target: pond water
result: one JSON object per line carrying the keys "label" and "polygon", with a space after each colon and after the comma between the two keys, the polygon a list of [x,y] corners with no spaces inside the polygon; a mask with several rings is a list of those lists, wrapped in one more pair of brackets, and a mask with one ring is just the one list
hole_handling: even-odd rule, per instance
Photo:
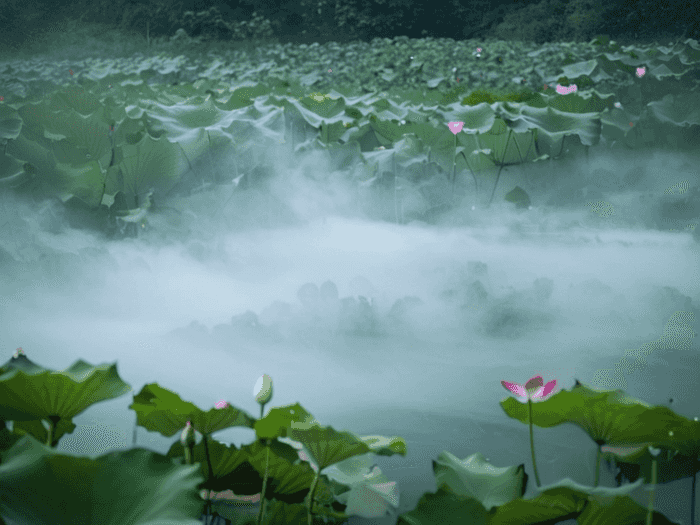
{"label": "pond water", "polygon": [[[251,391],[260,374],[269,374],[274,382],[273,406],[299,402],[325,425],[362,434],[400,435],[408,440],[409,456],[376,459],[385,474],[400,484],[400,513],[412,509],[423,492],[436,490],[430,464],[445,449],[463,458],[479,450],[498,467],[524,463],[533,484],[527,427],[506,417],[498,403],[510,395],[499,381],[523,382],[537,374],[569,390],[576,379],[593,387],[621,388],[651,404],[665,404],[673,397],[673,409],[689,418],[700,415],[698,300],[700,296],[698,243],[690,232],[606,222],[584,208],[538,206],[518,212],[500,204],[468,211],[448,225],[394,224],[325,213],[297,224],[233,229],[207,213],[205,204],[194,210],[191,234],[176,241],[163,240],[157,216],[140,238],[106,242],[94,234],[66,226],[54,234],[41,227],[44,211],[4,198],[2,247],[16,258],[24,257],[23,266],[9,265],[0,282],[0,347],[7,358],[21,345],[30,359],[44,367],[64,369],[80,358],[92,364],[117,362],[120,376],[137,392],[147,383],[156,382],[206,410],[223,399],[255,416],[259,414]],[[543,484],[565,477],[592,484],[596,448],[580,428],[534,429]],[[135,415],[126,408],[133,398],[129,395],[94,406],[75,419],[77,431],[62,441],[58,449],[95,453],[131,446]],[[617,195],[618,210],[639,196],[688,178],[697,186],[697,175],[691,170],[650,183],[666,161],[655,156],[648,164],[647,185]],[[655,503],[670,519],[687,520],[669,501],[687,500],[689,481],[658,489]],[[138,428],[135,444],[164,453],[174,440]],[[655,344],[633,373],[624,373],[618,366],[625,351]],[[251,431],[229,430],[214,435],[219,441],[241,444],[253,438]],[[58,250],[79,255],[57,263],[49,254]],[[297,188],[296,210],[306,194]],[[612,485],[612,476],[603,472],[602,484]],[[502,177],[503,191],[510,189],[507,174]]]}

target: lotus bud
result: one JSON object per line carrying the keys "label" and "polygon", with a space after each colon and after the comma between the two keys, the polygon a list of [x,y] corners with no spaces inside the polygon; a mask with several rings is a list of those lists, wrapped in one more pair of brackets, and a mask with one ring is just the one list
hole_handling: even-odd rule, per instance
{"label": "lotus bud", "polygon": [[17,348],[15,354],[14,352],[13,358],[16,359],[21,355],[25,355],[23,350],[22,347],[18,347],[20,348]]}
{"label": "lotus bud", "polygon": [[187,447],[195,445],[195,433],[190,421],[188,421],[185,428],[182,431],[180,440],[183,447]]}
{"label": "lotus bud", "polygon": [[254,388],[254,395],[256,400],[260,405],[264,405],[270,401],[272,397],[273,391],[273,386],[271,377],[267,374],[263,374],[257,381]]}

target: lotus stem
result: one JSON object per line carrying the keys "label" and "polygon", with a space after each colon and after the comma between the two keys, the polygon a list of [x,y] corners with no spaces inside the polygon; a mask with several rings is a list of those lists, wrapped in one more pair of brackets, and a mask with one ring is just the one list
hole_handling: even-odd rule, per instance
{"label": "lotus stem", "polygon": [[528,405],[529,417],[528,417],[530,437],[530,443],[534,474],[538,489],[541,485],[536,464],[534,445],[533,429],[532,418],[532,401],[528,397]]}
{"label": "lotus stem", "polygon": [[597,448],[596,459],[596,465],[594,483],[594,487],[597,487],[599,483],[600,470],[600,466],[602,455],[602,449],[600,448],[603,446],[599,444]]}
{"label": "lotus stem", "polygon": [[504,149],[503,156],[500,162],[500,167],[496,179],[492,193],[487,207],[491,207],[490,206],[493,200],[498,182],[502,171],[505,165],[503,161],[505,160],[505,156],[507,151],[508,144],[512,133],[512,129],[510,129],[509,132]]}
{"label": "lotus stem", "polygon": [[646,519],[646,525],[652,525],[653,517],[653,502],[654,498],[655,486],[657,482],[657,462],[656,458],[653,458],[652,461],[651,484],[649,502],[647,514]]}
{"label": "lotus stem", "polygon": [[[260,501],[260,506],[257,521],[257,525],[261,525],[263,516],[266,499],[265,498],[266,490],[268,479],[269,458],[270,452],[270,440],[266,438],[265,442],[266,448],[266,459],[265,470]],[[261,404],[261,412],[262,410],[262,406],[265,404]]]}
{"label": "lotus stem", "polygon": [[698,462],[697,458],[693,458],[692,464],[694,465],[693,472],[691,487],[691,508],[690,523],[691,525],[695,524],[695,516],[696,496],[696,492],[697,472]]}

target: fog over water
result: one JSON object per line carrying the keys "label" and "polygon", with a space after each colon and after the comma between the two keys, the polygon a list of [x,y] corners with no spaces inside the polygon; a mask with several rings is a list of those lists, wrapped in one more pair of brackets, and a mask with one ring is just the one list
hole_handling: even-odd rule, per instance
{"label": "fog over water", "polygon": [[[94,365],[117,362],[119,375],[134,388],[131,394],[94,406],[74,420],[78,429],[62,440],[58,450],[97,453],[131,446],[135,414],[126,408],[145,383],[155,382],[206,410],[223,399],[257,417],[260,412],[251,392],[260,374],[269,374],[275,383],[271,407],[299,402],[323,424],[363,434],[399,435],[407,438],[409,456],[376,460],[386,475],[400,484],[402,513],[414,507],[421,492],[435,489],[430,463],[444,449],[462,458],[479,451],[500,467],[524,463],[534,487],[527,427],[507,417],[498,403],[510,395],[499,381],[524,382],[535,374],[569,390],[577,379],[590,386],[621,389],[649,403],[669,405],[684,417],[700,416],[700,314],[700,243],[686,225],[700,223],[700,216],[668,219],[669,187],[680,184],[688,195],[698,195],[698,157],[649,151],[631,153],[592,151],[589,162],[581,158],[507,168],[502,174],[492,207],[484,209],[495,178],[480,187],[481,201],[475,198],[466,178],[462,209],[443,216],[433,226],[417,219],[403,225],[374,219],[345,183],[317,181],[308,172],[326,168],[314,159],[292,169],[281,159],[268,191],[233,192],[233,185],[220,186],[178,201],[162,201],[137,239],[109,240],[98,234],[74,227],[59,204],[36,204],[3,195],[0,210],[0,343],[5,362],[20,345],[30,360],[47,368],[64,369],[80,358]],[[596,447],[580,428],[567,426],[535,430],[539,472],[545,484],[566,476],[592,485]],[[164,453],[174,440],[138,428],[137,445]],[[517,184],[530,194],[532,209],[516,210],[502,197]],[[250,430],[228,430],[213,435],[223,442],[247,443],[254,437]],[[601,201],[613,206],[615,214],[596,213],[588,203]],[[674,520],[672,505],[664,508],[664,487],[658,488],[657,507]],[[638,350],[637,357],[623,359],[626,350]],[[686,497],[690,482],[678,482]],[[686,505],[676,519],[687,520]],[[601,484],[613,484],[610,474]]]}

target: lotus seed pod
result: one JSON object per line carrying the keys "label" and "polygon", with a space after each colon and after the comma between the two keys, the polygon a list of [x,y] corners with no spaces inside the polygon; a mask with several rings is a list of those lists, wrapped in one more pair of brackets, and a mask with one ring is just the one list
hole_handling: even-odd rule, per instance
{"label": "lotus seed pod", "polygon": [[271,399],[273,392],[273,386],[271,377],[267,374],[263,374],[257,381],[254,388],[254,395],[257,402],[262,405],[268,403]]}
{"label": "lotus seed pod", "polygon": [[188,421],[185,428],[182,431],[180,440],[183,447],[193,446],[195,443],[195,433],[190,421]]}

